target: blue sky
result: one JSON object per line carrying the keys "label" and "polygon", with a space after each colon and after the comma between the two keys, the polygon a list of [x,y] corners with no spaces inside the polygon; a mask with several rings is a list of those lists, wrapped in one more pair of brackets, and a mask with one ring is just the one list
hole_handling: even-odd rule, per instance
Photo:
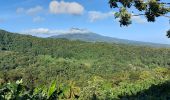
{"label": "blue sky", "polygon": [[170,40],[166,36],[166,32],[170,27],[168,19],[163,17],[158,18],[155,23],[149,23],[142,17],[136,17],[132,18],[133,24],[128,27],[120,27],[118,21],[114,19],[113,12],[114,14],[114,10],[110,9],[107,0],[52,0],[0,0],[0,28],[13,32],[28,33],[35,35],[42,36],[54,35],[61,33],[68,33],[76,30],[70,28],[78,28],[83,29],[82,33],[88,31],[97,33],[102,35],[125,39],[141,41],[149,42],[160,43],[170,44]]}

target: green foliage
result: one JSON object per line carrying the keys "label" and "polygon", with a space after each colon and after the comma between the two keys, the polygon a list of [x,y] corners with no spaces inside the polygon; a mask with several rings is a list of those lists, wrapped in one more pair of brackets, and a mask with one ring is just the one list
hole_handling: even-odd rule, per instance
{"label": "green foliage", "polygon": [[118,13],[115,13],[115,18],[120,18],[119,23],[120,21],[120,26],[123,26],[121,25],[126,26],[127,24],[127,27],[130,23],[131,25],[131,19],[130,21],[131,17],[131,13],[130,15],[127,10],[125,9],[127,8],[121,8],[120,11],[120,13],[116,12]]}
{"label": "green foliage", "polygon": [[[22,84],[22,80],[20,81],[15,82],[17,83],[8,83],[5,85],[1,87],[0,92],[0,99],[3,100],[55,100],[68,99],[73,100],[78,99],[78,97],[70,96],[71,97],[66,97],[66,95],[67,95],[65,91],[71,89],[69,86],[64,86],[62,85],[58,87],[57,88],[56,83],[55,81],[51,83],[51,85],[47,90],[46,86],[45,88],[35,88],[32,94],[32,90],[31,90],[27,87]],[[70,91],[67,93],[69,94],[72,92]]]}
{"label": "green foliage", "polygon": [[55,93],[56,89],[56,82],[55,81],[53,82],[52,83],[48,91],[48,96],[47,97],[48,99]]}
{"label": "green foliage", "polygon": [[[170,12],[169,8],[166,3],[162,2],[158,0],[145,0],[147,1],[141,0],[110,0],[109,3],[111,8],[118,8],[120,9],[119,12],[116,13],[120,13],[120,14],[124,12],[124,10],[121,10],[122,8],[125,9],[127,14],[130,15],[132,15],[126,11],[129,10],[127,9],[134,7],[140,12],[143,12],[141,11],[145,12],[146,17],[149,22],[153,22],[155,21],[155,17],[163,16],[168,13]],[[120,24],[125,25],[129,25],[129,23],[123,24],[121,23],[123,23],[127,20],[124,20],[123,19],[123,15],[121,16],[117,17],[121,19],[119,20],[123,20],[122,22],[120,21]],[[128,19],[130,19],[128,15],[126,19],[130,20]]]}
{"label": "green foliage", "polygon": [[170,38],[170,30],[168,30],[167,33],[167,37]]}
{"label": "green foliage", "polygon": [[[76,99],[85,100],[97,99],[102,100],[106,99],[108,100],[126,98],[133,96],[138,98],[137,94],[142,98],[141,94],[149,96],[145,98],[155,97],[153,89],[152,92],[149,88],[158,86],[164,83],[170,79],[170,48],[156,48],[135,46],[120,44],[96,43],[91,43],[79,41],[71,41],[63,39],[46,39],[29,36],[14,34],[4,31],[0,31],[0,99],[4,100],[8,99],[15,100],[20,100],[24,98],[34,100],[44,100],[67,99],[72,100]],[[163,95],[158,90],[158,94],[161,94],[160,98],[164,96],[165,98],[169,93],[168,89]],[[22,79],[24,83],[18,81],[16,85],[15,81]],[[150,92],[142,93],[146,90],[150,90]]]}
{"label": "green foliage", "polygon": [[[164,16],[170,12],[170,10],[169,3],[164,2],[160,0],[109,0],[110,7],[116,9],[114,10],[118,12],[116,12],[115,17],[115,18],[119,18],[120,26],[127,26],[131,24],[131,19],[132,17],[130,16],[139,16],[144,15],[146,18],[148,22],[155,22],[156,18],[161,16],[170,18],[170,16]],[[117,11],[117,7],[120,10],[118,11]],[[167,35],[168,37],[170,36],[168,35]],[[133,14],[136,13],[138,14]]]}
{"label": "green foliage", "polygon": [[27,98],[30,96],[25,92],[26,88],[25,87],[21,85],[22,81],[23,80],[19,81],[15,82],[17,83],[9,83],[3,86],[0,90],[0,99],[3,100],[22,100]]}

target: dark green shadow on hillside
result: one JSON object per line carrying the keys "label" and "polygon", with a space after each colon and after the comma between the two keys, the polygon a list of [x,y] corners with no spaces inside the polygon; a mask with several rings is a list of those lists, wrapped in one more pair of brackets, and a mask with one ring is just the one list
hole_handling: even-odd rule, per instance
{"label": "dark green shadow on hillside", "polygon": [[157,85],[152,85],[149,89],[139,92],[135,95],[133,95],[127,96],[129,95],[124,96],[120,96],[120,99],[123,100],[170,100],[170,81],[167,81],[167,82]]}

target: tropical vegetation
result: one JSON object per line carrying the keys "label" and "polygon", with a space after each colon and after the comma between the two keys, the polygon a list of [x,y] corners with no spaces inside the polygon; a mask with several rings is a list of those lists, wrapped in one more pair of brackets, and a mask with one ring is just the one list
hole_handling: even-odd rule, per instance
{"label": "tropical vegetation", "polygon": [[1,30],[0,33],[0,100],[57,100],[55,99],[73,100],[77,99],[82,100],[116,100],[120,99],[139,100],[166,100],[170,99],[170,48],[157,48],[141,46],[137,46],[121,44],[111,43],[93,42],[71,41],[66,39],[62,39],[40,38],[27,35],[22,35]]}

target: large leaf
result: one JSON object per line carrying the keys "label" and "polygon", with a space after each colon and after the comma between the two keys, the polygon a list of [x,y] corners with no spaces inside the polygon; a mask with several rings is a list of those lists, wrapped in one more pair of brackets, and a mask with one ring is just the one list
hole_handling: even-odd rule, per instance
{"label": "large leaf", "polygon": [[56,81],[53,81],[50,87],[49,88],[48,93],[48,97],[49,99],[56,90]]}

